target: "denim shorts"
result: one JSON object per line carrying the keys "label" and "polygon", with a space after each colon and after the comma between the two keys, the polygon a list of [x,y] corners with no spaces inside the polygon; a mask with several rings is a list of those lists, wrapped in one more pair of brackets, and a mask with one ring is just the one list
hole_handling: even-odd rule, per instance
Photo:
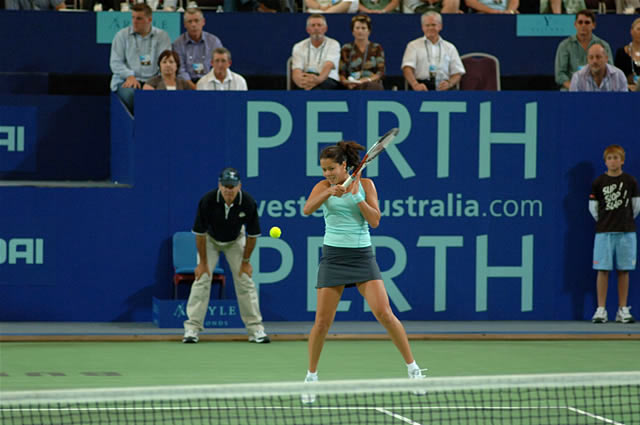
{"label": "denim shorts", "polygon": [[635,270],[636,264],[637,249],[636,232],[608,232],[606,233],[596,233],[595,238],[593,254],[593,269],[598,270],[605,270],[609,271],[614,269],[614,257],[616,264],[615,270]]}

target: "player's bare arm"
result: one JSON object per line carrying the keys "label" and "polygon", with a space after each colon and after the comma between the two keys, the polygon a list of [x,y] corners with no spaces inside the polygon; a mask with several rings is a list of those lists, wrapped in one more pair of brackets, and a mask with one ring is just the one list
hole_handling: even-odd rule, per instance
{"label": "player's bare arm", "polygon": [[328,181],[324,180],[315,185],[304,206],[303,211],[304,215],[309,215],[316,211],[330,196],[335,196],[340,197],[346,192],[346,188],[342,187],[342,185],[331,185]]}
{"label": "player's bare arm", "polygon": [[361,179],[359,174],[358,176],[350,186],[351,193],[353,194],[357,193],[358,183],[362,184],[362,186],[365,192],[365,201],[361,202],[357,204],[363,216],[372,228],[378,227],[380,222],[381,214],[378,204],[378,198],[377,191],[373,182],[371,179]]}

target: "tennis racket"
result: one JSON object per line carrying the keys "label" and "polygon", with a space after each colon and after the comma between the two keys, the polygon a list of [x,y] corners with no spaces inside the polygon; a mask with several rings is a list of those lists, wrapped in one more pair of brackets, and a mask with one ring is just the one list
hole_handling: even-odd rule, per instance
{"label": "tennis racket", "polygon": [[397,135],[399,131],[399,128],[393,128],[383,135],[367,152],[360,163],[342,185],[345,188],[349,186],[357,174],[361,171],[382,152]]}

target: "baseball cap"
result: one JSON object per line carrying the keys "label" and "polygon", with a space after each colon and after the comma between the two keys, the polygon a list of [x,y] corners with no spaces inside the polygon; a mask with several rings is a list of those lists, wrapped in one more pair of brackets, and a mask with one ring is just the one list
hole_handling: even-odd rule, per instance
{"label": "baseball cap", "polygon": [[240,178],[237,170],[228,166],[227,168],[223,169],[219,177],[219,183],[225,186],[237,186],[240,182]]}

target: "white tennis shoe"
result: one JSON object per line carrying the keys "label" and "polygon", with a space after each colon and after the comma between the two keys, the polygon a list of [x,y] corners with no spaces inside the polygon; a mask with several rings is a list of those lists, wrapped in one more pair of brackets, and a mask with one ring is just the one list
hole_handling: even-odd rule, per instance
{"label": "white tennis shoe", "polygon": [[618,309],[616,316],[616,322],[625,323],[632,323],[636,320],[634,318],[630,313],[630,311],[631,307],[627,306],[623,306]]}
{"label": "white tennis shoe", "polygon": [[182,342],[185,343],[197,343],[199,340],[199,335],[197,331],[190,329],[186,329],[183,338]]}
{"label": "white tennis shoe", "polygon": [[262,330],[258,330],[260,331],[256,331],[254,335],[250,336],[249,337],[249,342],[258,343],[270,343],[270,339],[268,335]]}
{"label": "white tennis shoe", "polygon": [[[314,403],[316,399],[316,395],[312,393],[304,393],[302,394],[301,395],[301,402],[304,404],[310,404]],[[307,375],[304,381],[305,384],[310,384],[317,383],[318,379],[317,375],[318,374],[314,375],[307,374]]]}
{"label": "white tennis shoe", "polygon": [[605,323],[608,321],[608,317],[607,312],[604,307],[598,307],[595,312],[592,318],[592,322],[595,323]]}
{"label": "white tennis shoe", "polygon": [[[421,380],[426,378],[426,376],[421,372],[429,370],[427,369],[421,369],[417,368],[408,371],[408,375],[410,379],[417,380]],[[415,395],[425,395],[426,391],[421,389],[411,392]]]}

